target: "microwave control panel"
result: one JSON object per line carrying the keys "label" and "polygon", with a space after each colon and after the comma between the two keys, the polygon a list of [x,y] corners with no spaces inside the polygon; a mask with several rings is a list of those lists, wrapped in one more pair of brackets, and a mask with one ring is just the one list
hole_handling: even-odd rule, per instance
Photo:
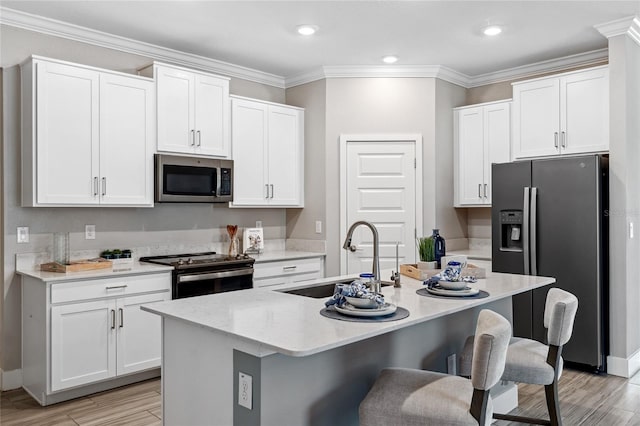
{"label": "microwave control panel", "polygon": [[231,168],[221,168],[221,174],[220,192],[217,196],[231,196]]}

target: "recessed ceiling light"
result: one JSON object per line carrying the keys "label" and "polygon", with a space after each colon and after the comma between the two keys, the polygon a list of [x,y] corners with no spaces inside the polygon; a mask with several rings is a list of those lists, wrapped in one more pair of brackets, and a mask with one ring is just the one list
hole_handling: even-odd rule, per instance
{"label": "recessed ceiling light", "polygon": [[398,57],[393,55],[387,55],[382,58],[383,62],[384,62],[388,64],[392,64],[398,61]]}
{"label": "recessed ceiling light", "polygon": [[496,25],[492,25],[483,29],[483,33],[488,36],[494,36],[499,34],[502,32],[502,28]]}
{"label": "recessed ceiling light", "polygon": [[297,27],[297,31],[299,34],[307,36],[312,35],[316,33],[318,29],[318,26],[304,24],[306,25],[300,25]]}

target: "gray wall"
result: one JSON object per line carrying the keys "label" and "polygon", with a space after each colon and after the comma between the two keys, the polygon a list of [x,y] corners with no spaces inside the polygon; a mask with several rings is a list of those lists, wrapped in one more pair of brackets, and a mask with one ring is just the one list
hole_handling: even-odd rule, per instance
{"label": "gray wall", "polygon": [[[640,225],[640,142],[640,82],[640,46],[625,35],[609,38],[610,100],[610,287],[610,339],[612,356],[627,359],[640,349],[640,309],[640,286],[638,282],[640,275],[640,236],[637,231]],[[630,221],[634,223],[636,230],[634,238],[628,238],[628,229]]]}
{"label": "gray wall", "polygon": [[[287,89],[286,94],[287,104],[305,108],[305,157],[304,164],[305,204],[304,209],[287,209],[287,238],[318,240],[324,240],[326,236],[326,213],[325,209],[326,187],[325,175],[327,171],[325,139],[326,129],[326,79],[316,81]],[[322,221],[322,232],[319,234],[315,232],[315,221]]]}
{"label": "gray wall", "polygon": [[[153,59],[23,30],[2,26],[0,32],[2,58],[0,65],[4,70],[2,85],[3,125],[2,135],[4,143],[2,176],[4,181],[2,196],[4,204],[3,298],[0,325],[2,351],[0,361],[0,368],[9,371],[21,368],[20,335],[21,300],[19,279],[15,274],[15,253],[49,251],[51,242],[51,233],[55,231],[71,232],[71,250],[92,250],[118,247],[129,248],[150,246],[157,247],[181,243],[187,246],[221,242],[226,238],[225,224],[238,224],[241,228],[255,226],[255,220],[262,220],[265,228],[265,239],[285,239],[285,211],[281,209],[230,209],[226,206],[198,205],[159,205],[152,209],[130,208],[22,208],[19,203],[20,175],[20,77],[18,64],[34,54],[110,69],[133,73],[137,68],[150,63]],[[230,83],[231,93],[277,102],[284,102],[285,90],[233,78]],[[16,245],[16,226],[28,226],[31,234],[31,243]],[[85,224],[96,224],[97,240],[86,241],[83,237]]]}
{"label": "gray wall", "polygon": [[[423,135],[423,229],[427,230],[439,226],[443,235],[450,238],[457,237],[461,227],[456,221],[450,194],[438,197],[439,181],[443,179],[445,187],[452,178],[452,167],[441,168],[441,165],[452,164],[452,138],[446,134],[452,127],[452,114],[449,104],[460,102],[464,99],[464,89],[447,83],[440,85],[435,78],[333,78],[326,81],[326,225],[327,259],[326,268],[328,275],[338,274],[339,270],[339,251],[331,248],[341,247],[339,193],[339,139],[341,134],[352,134],[417,133]],[[444,188],[447,194],[452,188]],[[441,134],[439,125],[444,129]]]}

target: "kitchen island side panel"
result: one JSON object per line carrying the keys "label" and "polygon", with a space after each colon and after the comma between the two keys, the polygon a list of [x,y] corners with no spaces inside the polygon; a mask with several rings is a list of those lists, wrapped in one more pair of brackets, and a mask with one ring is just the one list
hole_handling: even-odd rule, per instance
{"label": "kitchen island side panel", "polygon": [[[165,425],[235,425],[233,416],[235,396],[234,350],[246,352],[260,360],[260,377],[254,377],[253,400],[259,411],[261,425],[352,425],[358,423],[357,408],[382,369],[389,367],[406,367],[446,372],[446,357],[454,353],[459,354],[467,336],[474,333],[479,310],[489,308],[511,319],[511,298],[504,298],[487,304],[397,330],[357,342],[308,356],[294,357],[272,352],[229,335],[168,317],[163,317],[163,372],[162,381],[163,419]],[[343,325],[342,321],[336,321],[336,325]]]}

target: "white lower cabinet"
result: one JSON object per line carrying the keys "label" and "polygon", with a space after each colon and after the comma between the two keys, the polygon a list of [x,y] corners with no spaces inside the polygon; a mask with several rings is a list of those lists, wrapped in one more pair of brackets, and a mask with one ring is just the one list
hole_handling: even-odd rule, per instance
{"label": "white lower cabinet", "polygon": [[294,283],[317,279],[324,277],[324,257],[314,257],[310,258],[272,261],[270,262],[262,262],[254,264],[254,272],[253,283],[254,287],[265,287],[274,285]]}
{"label": "white lower cabinet", "polygon": [[42,394],[42,400],[48,394],[159,367],[161,360],[161,317],[141,310],[140,305],[171,299],[171,275],[166,273],[103,279],[47,283],[31,277],[23,277],[23,364],[24,386],[32,395]]}

